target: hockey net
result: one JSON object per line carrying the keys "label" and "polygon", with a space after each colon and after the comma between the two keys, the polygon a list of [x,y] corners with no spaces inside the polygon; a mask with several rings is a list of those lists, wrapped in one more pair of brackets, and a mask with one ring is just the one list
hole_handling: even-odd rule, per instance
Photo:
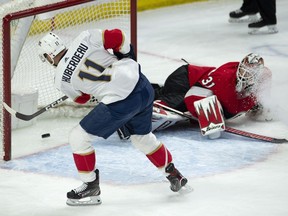
{"label": "hockey net", "polygon": [[[93,28],[107,29],[118,28],[122,29],[127,35],[136,50],[136,0],[72,0],[68,1],[58,0],[42,1],[44,0],[17,0],[1,5],[0,13],[2,18],[2,22],[1,41],[0,46],[2,51],[0,55],[1,60],[0,83],[0,104],[1,110],[0,114],[1,158],[7,160],[11,160],[11,134],[12,128],[11,121],[11,117],[3,108],[3,101],[11,107],[11,94],[15,92],[19,94],[32,92],[36,90],[38,95],[38,108],[41,108],[63,96],[62,93],[55,89],[53,82],[55,69],[47,64],[41,62],[38,55],[37,46],[38,40],[48,32],[53,31],[68,45],[81,31]],[[75,108],[74,103],[68,101],[59,107],[50,111],[51,116],[79,116],[84,115],[91,109],[89,105]]]}

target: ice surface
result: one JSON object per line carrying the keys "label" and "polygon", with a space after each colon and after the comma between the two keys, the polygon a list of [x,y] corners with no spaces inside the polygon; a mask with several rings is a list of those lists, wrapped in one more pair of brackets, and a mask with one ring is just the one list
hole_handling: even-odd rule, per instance
{"label": "ice surface", "polygon": [[[39,120],[35,127],[19,129],[13,132],[13,160],[9,162],[0,162],[0,215],[7,216],[25,215],[36,216],[100,215],[104,216],[113,215],[135,216],[182,215],[221,216],[225,215],[242,216],[287,216],[288,187],[286,183],[288,178],[288,144],[277,145],[253,140],[226,133],[220,139],[211,141],[203,138],[196,126],[182,124],[155,134],[171,150],[176,165],[187,178],[194,190],[191,194],[181,195],[171,192],[164,176],[149,163],[147,159],[127,142],[120,141],[115,133],[107,140],[97,139],[94,144],[97,155],[97,163],[100,173],[103,204],[99,206],[81,207],[66,207],[66,192],[80,185],[67,140],[68,132],[80,119],[58,119],[50,120]],[[229,61],[238,61],[251,52],[257,52],[263,56],[266,64],[273,72],[272,95],[268,100],[275,115],[275,121],[267,123],[249,121],[245,117],[229,122],[229,126],[265,135],[288,139],[288,106],[286,93],[288,89],[287,83],[288,79],[286,64],[288,55],[288,2],[284,0],[277,0],[278,35],[248,35],[247,24],[228,24],[228,13],[240,7],[241,1],[213,0],[212,1],[188,4],[143,12],[138,14],[138,60],[145,75],[153,82],[163,83],[166,77],[175,69],[183,64],[181,57],[197,65],[218,66]],[[51,137],[44,139],[40,138],[43,133],[50,133]]]}

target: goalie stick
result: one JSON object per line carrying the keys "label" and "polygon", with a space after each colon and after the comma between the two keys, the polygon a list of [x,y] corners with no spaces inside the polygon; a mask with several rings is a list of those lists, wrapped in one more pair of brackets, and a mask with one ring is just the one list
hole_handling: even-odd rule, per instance
{"label": "goalie stick", "polygon": [[[273,143],[280,144],[287,143],[288,141],[287,139],[277,138],[267,136],[256,134],[249,132],[233,128],[229,127],[226,126],[225,131],[229,133],[254,139],[268,142]],[[190,115],[186,114],[185,113],[169,107],[157,102],[154,102],[154,105],[156,105],[170,111],[178,114],[187,118],[191,120],[198,120]]]}
{"label": "goalie stick", "polygon": [[65,96],[62,97],[53,102],[46,106],[36,112],[32,114],[28,115],[21,113],[20,113],[16,111],[10,107],[4,102],[3,103],[4,108],[13,116],[14,116],[20,119],[25,121],[29,121],[43,113],[59,104],[66,100],[69,97],[65,95]]}

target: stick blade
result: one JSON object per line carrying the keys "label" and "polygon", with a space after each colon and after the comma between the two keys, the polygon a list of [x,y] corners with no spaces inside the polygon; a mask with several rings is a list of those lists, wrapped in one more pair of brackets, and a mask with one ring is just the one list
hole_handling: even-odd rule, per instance
{"label": "stick blade", "polygon": [[16,111],[14,110],[4,102],[3,101],[3,105],[7,112],[8,111],[11,115],[16,117]]}
{"label": "stick blade", "polygon": [[27,121],[31,120],[34,116],[35,115],[28,115],[22,114],[16,111],[9,106],[4,102],[3,101],[3,105],[6,110],[12,115],[10,116],[13,116],[17,118],[22,120]]}
{"label": "stick blade", "polygon": [[288,142],[288,140],[286,139],[282,139],[274,138],[270,141],[273,143],[281,144],[286,143]]}

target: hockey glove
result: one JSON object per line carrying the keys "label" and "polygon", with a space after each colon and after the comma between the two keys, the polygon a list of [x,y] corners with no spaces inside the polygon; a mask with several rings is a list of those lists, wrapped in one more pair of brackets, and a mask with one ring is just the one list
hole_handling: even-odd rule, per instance
{"label": "hockey glove", "polygon": [[114,52],[114,54],[118,59],[119,60],[123,59],[124,58],[130,58],[134,60],[135,62],[136,60],[136,58],[133,47],[130,43],[130,51],[128,53],[124,54],[120,52]]}
{"label": "hockey glove", "polygon": [[273,116],[269,108],[264,108],[262,104],[259,103],[252,108],[246,113],[246,116],[252,120],[259,121],[271,121],[273,120]]}
{"label": "hockey glove", "polygon": [[117,133],[120,139],[123,140],[127,140],[129,139],[131,135],[128,129],[124,124],[122,127],[117,130]]}

